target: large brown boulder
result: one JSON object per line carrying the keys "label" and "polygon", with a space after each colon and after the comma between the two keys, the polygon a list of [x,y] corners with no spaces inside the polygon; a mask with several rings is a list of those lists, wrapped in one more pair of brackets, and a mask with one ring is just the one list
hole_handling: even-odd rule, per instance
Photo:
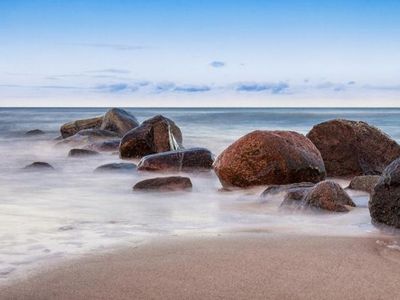
{"label": "large brown boulder", "polygon": [[247,187],[256,185],[287,184],[299,182],[319,182],[325,178],[325,167],[321,156],[317,148],[305,136],[295,132],[287,131],[262,131],[258,130],[250,133],[244,136],[232,144],[219,155],[214,164],[214,169],[221,182],[224,187]]}
{"label": "large brown boulder", "polygon": [[133,115],[126,111],[122,109],[118,108],[111,108],[105,115],[102,123],[100,129],[112,131],[117,133],[121,137],[125,135],[128,131],[140,125],[137,120]]}
{"label": "large brown boulder", "polygon": [[182,149],[182,133],[178,126],[171,120],[161,115],[158,115],[145,121],[139,126],[131,130],[122,138],[120,146],[120,154],[122,158],[140,158],[147,155],[157,153]]}
{"label": "large brown boulder", "polygon": [[66,138],[74,135],[78,132],[84,129],[99,128],[102,124],[103,120],[103,116],[99,116],[97,117],[91,118],[78,120],[67,123],[61,126],[60,131],[63,138]]}
{"label": "large brown boulder", "polygon": [[321,123],[313,127],[307,136],[315,145],[320,151],[324,161],[328,176],[345,176],[372,175],[381,174],[385,167],[392,161],[400,156],[400,147],[394,140],[378,129],[364,122],[338,119]]}
{"label": "large brown boulder", "polygon": [[380,223],[400,228],[400,159],[396,159],[385,169],[370,198],[369,205],[370,214],[373,222]]}
{"label": "large brown boulder", "polygon": [[148,179],[138,182],[133,188],[133,190],[152,191],[164,191],[162,192],[172,191],[189,190],[192,188],[192,184],[190,178],[186,177],[176,176],[172,176],[168,177],[160,177]]}
{"label": "large brown boulder", "polygon": [[141,159],[138,165],[138,170],[153,171],[163,171],[176,172],[183,171],[187,172],[198,171],[209,171],[212,167],[213,161],[213,155],[208,149],[202,148],[193,148],[187,149],[174,151],[170,151],[146,156]]}

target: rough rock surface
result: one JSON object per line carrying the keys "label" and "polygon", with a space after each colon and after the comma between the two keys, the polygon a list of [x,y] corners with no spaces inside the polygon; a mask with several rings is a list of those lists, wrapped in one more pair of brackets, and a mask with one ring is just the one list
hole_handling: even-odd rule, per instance
{"label": "rough rock surface", "polygon": [[192,184],[190,178],[186,177],[176,176],[171,176],[169,177],[160,177],[148,179],[138,182],[133,188],[133,190],[146,190],[167,191],[172,191],[187,190],[192,188]]}
{"label": "rough rock surface", "polygon": [[60,131],[63,138],[66,138],[74,135],[78,132],[84,129],[100,128],[102,124],[103,120],[103,116],[99,116],[97,117],[91,118],[73,121],[65,124],[61,126]]}
{"label": "rough rock surface", "polygon": [[122,158],[140,158],[147,155],[157,153],[182,149],[182,136],[181,131],[177,125],[171,120],[160,115],[154,117],[145,121],[139,126],[131,130],[122,138],[120,146],[120,154]]}
{"label": "rough rock surface", "polygon": [[372,193],[376,184],[377,184],[380,179],[381,175],[366,175],[362,176],[357,176],[352,179],[349,185],[349,189],[365,191],[365,192]]}
{"label": "rough rock surface", "polygon": [[100,129],[116,132],[120,137],[124,136],[128,131],[140,125],[137,119],[133,115],[126,111],[122,109],[118,108],[111,108],[105,115],[102,123]]}
{"label": "rough rock surface", "polygon": [[213,161],[213,155],[208,149],[202,148],[193,148],[187,149],[174,151],[170,151],[146,156],[141,159],[138,165],[138,170],[153,171],[163,171],[176,172],[183,171],[187,172],[200,171],[209,171],[212,167]]}
{"label": "rough rock surface", "polygon": [[299,133],[288,131],[258,131],[260,130],[249,133],[232,144],[219,155],[214,164],[214,169],[224,187],[236,186],[237,187],[247,187],[256,185],[285,184],[300,182],[319,182],[325,178],[325,167],[321,156],[318,150],[309,139]]}
{"label": "rough rock surface", "polygon": [[33,129],[35,130],[30,130],[25,133],[26,136],[34,136],[41,135],[45,134],[45,132],[39,129]]}
{"label": "rough rock surface", "polygon": [[136,170],[137,166],[135,164],[131,163],[111,163],[109,164],[101,165],[94,170],[94,172],[115,172],[132,171]]}
{"label": "rough rock surface", "polygon": [[400,228],[400,159],[396,159],[385,169],[370,198],[369,205],[370,214],[373,222],[381,223],[398,228]]}
{"label": "rough rock surface", "polygon": [[95,151],[84,149],[71,149],[69,152],[68,156],[71,157],[82,157],[98,155],[99,153]]}
{"label": "rough rock surface", "polygon": [[363,122],[338,119],[321,123],[313,127],[307,136],[315,145],[319,150],[323,158],[328,176],[343,176],[374,175],[381,174],[385,167],[392,161],[400,156],[400,147],[394,140],[378,129]]}
{"label": "rough rock surface", "polygon": [[26,170],[54,170],[54,167],[49,164],[50,163],[42,162],[33,162],[33,163],[28,165],[23,168]]}

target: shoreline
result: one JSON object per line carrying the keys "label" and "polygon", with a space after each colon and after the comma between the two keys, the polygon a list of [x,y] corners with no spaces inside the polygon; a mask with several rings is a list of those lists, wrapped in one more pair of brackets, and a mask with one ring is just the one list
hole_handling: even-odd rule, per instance
{"label": "shoreline", "polygon": [[390,246],[395,237],[382,236],[366,237],[355,237],[321,236],[267,233],[237,233],[202,236],[167,237],[135,246],[116,249],[93,254],[87,254],[80,258],[67,260],[56,265],[46,265],[27,278],[19,279],[0,287],[0,299],[183,299],[209,299],[213,298],[248,299],[308,299],[312,298],[339,299],[393,299],[400,296],[398,268],[400,264],[400,248],[397,244]]}

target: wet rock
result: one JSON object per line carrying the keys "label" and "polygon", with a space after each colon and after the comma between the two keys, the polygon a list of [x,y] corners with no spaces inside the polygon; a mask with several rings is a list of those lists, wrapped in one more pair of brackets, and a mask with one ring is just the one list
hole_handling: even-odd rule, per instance
{"label": "wet rock", "polygon": [[111,163],[109,164],[101,165],[94,170],[94,172],[117,172],[128,171],[132,171],[136,170],[137,166],[135,164],[131,163]]}
{"label": "wet rock", "polygon": [[27,136],[31,136],[44,135],[45,133],[45,132],[39,129],[35,129],[33,130],[28,131],[24,134]]}
{"label": "wet rock", "polygon": [[68,154],[69,157],[81,157],[94,156],[99,154],[98,152],[90,150],[84,149],[71,149]]}
{"label": "wet rock", "polygon": [[381,223],[398,228],[400,228],[400,159],[396,159],[385,169],[379,181],[376,185],[369,201],[369,207],[371,218],[374,223]]}
{"label": "wet rock", "polygon": [[153,178],[141,181],[136,184],[133,188],[133,190],[164,191],[171,191],[188,190],[192,188],[192,184],[190,178],[186,177],[176,176],[171,176],[169,177],[161,177]]}
{"label": "wet rock", "polygon": [[114,140],[110,140],[93,143],[86,146],[83,148],[85,149],[102,152],[112,152],[117,151],[119,150],[120,140],[118,139],[112,139]]}
{"label": "wet rock", "polygon": [[219,155],[214,164],[214,169],[221,182],[224,187],[236,186],[237,187],[247,187],[257,185],[282,184],[287,184],[299,182],[319,182],[325,178],[325,170],[322,158],[318,150],[309,139],[299,133],[288,131],[258,131],[260,130],[249,133],[232,144]]}
{"label": "wet rock", "polygon": [[120,137],[124,136],[128,131],[140,125],[137,119],[133,115],[126,111],[122,109],[118,108],[111,108],[105,115],[102,123],[100,129],[116,132]]}
{"label": "wet rock", "polygon": [[50,163],[42,162],[33,162],[33,163],[26,166],[22,169],[29,170],[54,170],[54,167],[49,164]]}
{"label": "wet rock", "polygon": [[377,184],[381,176],[379,175],[366,175],[362,176],[357,176],[352,179],[349,185],[349,189],[365,191],[365,192],[372,193],[376,184]]}
{"label": "wet rock", "polygon": [[315,145],[320,151],[324,161],[328,176],[346,176],[369,175],[379,175],[390,162],[400,156],[400,147],[394,140],[378,129],[364,122],[338,119],[321,123],[313,127],[307,136]]}
{"label": "wet rock", "polygon": [[202,148],[193,148],[187,149],[174,151],[170,151],[146,156],[141,159],[138,165],[138,170],[153,171],[163,171],[176,172],[183,171],[187,172],[200,171],[207,171],[212,168],[213,160],[213,155],[208,149]]}
{"label": "wet rock", "polygon": [[289,190],[301,188],[308,188],[312,187],[316,184],[315,183],[307,182],[302,182],[298,183],[282,185],[271,185],[266,188],[260,196],[260,197],[264,198],[269,196],[276,195],[283,192],[288,192]]}
{"label": "wet rock", "polygon": [[157,153],[182,149],[182,135],[178,126],[171,120],[165,117],[159,115],[145,121],[139,126],[131,130],[122,138],[120,146],[120,154],[122,158],[140,158],[147,155]]}
{"label": "wet rock", "polygon": [[56,144],[56,146],[61,146],[86,147],[91,144],[97,143],[108,140],[118,138],[118,135],[114,132],[98,129],[86,129],[80,131],[74,135],[64,139]]}
{"label": "wet rock", "polygon": [[92,118],[78,120],[67,123],[61,126],[60,131],[63,138],[66,138],[74,135],[78,132],[82,130],[87,129],[99,128],[102,124],[103,120],[103,116],[100,116]]}
{"label": "wet rock", "polygon": [[295,188],[292,188],[288,190],[280,207],[295,209],[303,209],[307,207],[307,206],[304,201],[305,198],[311,187],[299,187]]}

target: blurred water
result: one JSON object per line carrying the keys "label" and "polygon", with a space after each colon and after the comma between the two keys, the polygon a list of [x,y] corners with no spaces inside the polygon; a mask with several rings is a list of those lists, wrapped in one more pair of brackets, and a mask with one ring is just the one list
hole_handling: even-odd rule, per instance
{"label": "blurred water", "polygon": [[[93,174],[93,170],[101,164],[120,161],[117,155],[109,153],[87,158],[67,158],[68,149],[54,146],[60,125],[71,120],[104,114],[107,109],[91,108],[47,108],[23,109],[1,108],[0,116],[0,279],[7,280],[43,261],[75,255],[118,244],[139,243],[162,235],[213,233],[226,231],[259,230],[292,232],[314,234],[361,235],[379,232],[371,224],[367,206],[368,196],[363,193],[351,193],[358,207],[347,214],[311,214],[285,213],[278,210],[282,195],[266,201],[258,199],[263,187],[243,191],[221,192],[218,180],[212,172],[198,175],[191,175],[194,187],[193,192],[158,194],[133,193],[131,188],[137,181],[153,175],[133,172],[125,174]],[[229,144],[244,134],[256,129],[284,129],[306,133],[314,124],[338,117],[365,121],[379,127],[399,141],[400,137],[400,109],[194,109],[141,109],[127,109],[141,121],[156,114],[162,114],[174,120],[182,130],[186,147],[203,146],[218,154]],[[20,169],[34,161],[46,161],[56,168],[56,172],[25,172]],[[37,128],[44,130],[47,135],[36,137],[25,137],[24,132]]]}

